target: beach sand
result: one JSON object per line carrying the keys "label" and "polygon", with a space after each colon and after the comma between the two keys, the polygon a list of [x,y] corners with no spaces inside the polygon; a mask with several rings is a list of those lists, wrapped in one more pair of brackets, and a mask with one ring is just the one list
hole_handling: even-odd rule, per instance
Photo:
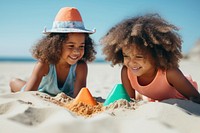
{"label": "beach sand", "polygon": [[[88,74],[87,87],[94,98],[98,101],[99,105],[94,109],[92,114],[84,110],[82,112],[86,114],[77,113],[79,111],[73,111],[67,104],[74,100],[64,94],[60,94],[54,97],[48,95],[40,92],[25,92],[11,93],[9,87],[9,80],[13,77],[18,77],[27,80],[31,73],[35,63],[1,62],[0,65],[0,133],[13,133],[17,132],[24,133],[30,132],[31,133],[39,132],[54,133],[67,133],[65,132],[76,133],[84,132],[91,133],[123,133],[134,132],[145,133],[149,132],[160,133],[200,133],[200,105],[190,101],[185,100],[171,99],[160,102],[156,102],[134,101],[128,102],[124,100],[120,100],[112,104],[105,108],[102,104],[116,84],[121,83],[120,78],[120,66],[111,67],[109,64],[103,63],[91,63],[88,67],[89,72]],[[180,68],[185,75],[190,74],[195,81],[200,85],[200,61],[184,60],[180,64]],[[79,105],[76,107],[84,106],[86,105]],[[83,107],[87,109],[90,107]]]}

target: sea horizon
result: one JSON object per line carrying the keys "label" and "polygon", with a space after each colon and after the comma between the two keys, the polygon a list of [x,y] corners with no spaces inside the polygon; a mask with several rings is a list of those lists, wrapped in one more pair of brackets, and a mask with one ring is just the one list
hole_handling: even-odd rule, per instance
{"label": "sea horizon", "polygon": [[[0,62],[36,62],[37,60],[31,57],[0,57]],[[107,62],[103,59],[101,58],[97,58],[93,61],[96,63],[105,63]]]}

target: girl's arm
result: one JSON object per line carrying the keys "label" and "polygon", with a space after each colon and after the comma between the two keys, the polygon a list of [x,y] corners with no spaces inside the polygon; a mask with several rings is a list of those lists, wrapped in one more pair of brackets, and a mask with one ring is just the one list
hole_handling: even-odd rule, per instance
{"label": "girl's arm", "polygon": [[[193,100],[191,99],[195,99],[192,101],[200,103],[200,95],[196,89],[194,87],[183,74],[178,68],[173,68],[175,69],[171,69],[167,70],[166,76],[167,74],[167,79],[170,84],[171,85],[176,88],[177,91],[181,93],[181,94],[187,98]],[[197,101],[194,100],[196,99]]]}
{"label": "girl's arm", "polygon": [[47,75],[49,70],[49,65],[47,63],[37,62],[37,63],[34,68],[32,73],[31,76],[27,82],[27,84],[25,90],[26,91],[34,91],[38,90],[39,85],[43,76]]}
{"label": "girl's arm", "polygon": [[81,89],[81,88],[86,87],[86,83],[88,70],[87,64],[83,61],[79,61],[76,68],[76,80],[74,84],[74,92],[73,97],[76,97]]}
{"label": "girl's arm", "polygon": [[125,88],[127,92],[130,97],[135,99],[135,91],[131,86],[130,82],[128,78],[127,71],[127,67],[125,66],[123,66],[121,72],[121,79],[122,83]]}

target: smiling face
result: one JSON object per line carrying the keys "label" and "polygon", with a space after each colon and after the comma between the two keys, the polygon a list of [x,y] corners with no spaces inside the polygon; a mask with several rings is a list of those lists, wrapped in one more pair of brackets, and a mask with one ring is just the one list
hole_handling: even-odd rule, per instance
{"label": "smiling face", "polygon": [[61,57],[59,62],[62,63],[67,63],[71,65],[74,64],[83,57],[84,53],[85,43],[85,34],[79,33],[69,33],[67,39],[67,41],[63,44],[62,53]]}
{"label": "smiling face", "polygon": [[155,72],[155,68],[156,69],[152,59],[150,55],[150,54],[147,53],[147,54],[142,53],[141,51],[137,49],[136,45],[130,45],[132,46],[127,46],[122,48],[124,63],[124,65],[131,69],[133,74],[139,77],[142,76],[149,76],[147,75],[153,72]]}

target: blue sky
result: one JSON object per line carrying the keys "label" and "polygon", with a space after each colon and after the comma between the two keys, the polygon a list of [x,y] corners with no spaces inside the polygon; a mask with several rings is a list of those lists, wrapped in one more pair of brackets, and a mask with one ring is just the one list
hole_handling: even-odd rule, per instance
{"label": "blue sky", "polygon": [[[56,15],[60,8],[68,6],[74,7],[78,8],[81,14],[86,28],[91,29],[96,28],[96,33],[91,36],[98,45],[99,43],[99,39],[113,26],[124,19],[129,18],[129,17],[146,13],[158,13],[164,18],[171,23],[172,23],[180,28],[179,32],[184,42],[183,45],[183,49],[182,49],[184,53],[188,52],[200,37],[200,1],[198,0],[131,0],[0,0],[0,5],[0,57],[31,57],[30,49],[35,43],[39,39],[43,36],[42,32],[44,28],[51,29],[53,21]],[[97,47],[97,58],[103,58],[100,44]]]}

